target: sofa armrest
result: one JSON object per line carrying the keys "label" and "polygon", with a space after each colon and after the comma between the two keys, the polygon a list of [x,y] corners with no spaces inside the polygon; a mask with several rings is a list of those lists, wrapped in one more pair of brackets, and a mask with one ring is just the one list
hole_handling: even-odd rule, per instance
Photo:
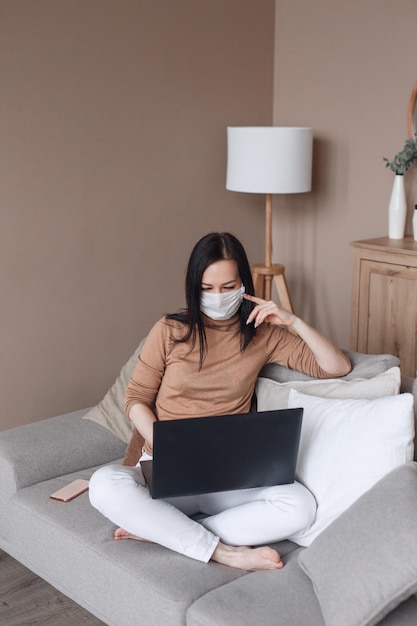
{"label": "sofa armrest", "polygon": [[53,478],[83,469],[108,463],[124,456],[126,444],[113,435],[110,431],[88,420],[81,419],[87,410],[82,410],[60,416],[51,418],[0,432],[0,475],[2,483],[9,481],[8,490],[13,491]]}
{"label": "sofa armrest", "polygon": [[[392,470],[354,503],[320,534],[307,549],[299,554],[300,565],[312,581],[326,624],[343,624],[349,626],[373,625],[379,623],[384,617],[417,591],[417,529],[415,521],[417,517],[417,464],[412,462]],[[417,610],[414,604],[410,609],[413,621],[407,623],[416,623]],[[400,623],[393,619],[391,623]]]}

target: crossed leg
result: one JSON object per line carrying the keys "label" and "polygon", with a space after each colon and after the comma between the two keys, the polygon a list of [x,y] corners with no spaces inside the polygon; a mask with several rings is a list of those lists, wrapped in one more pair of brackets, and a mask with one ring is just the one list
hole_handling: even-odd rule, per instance
{"label": "crossed leg", "polygon": [[[263,489],[243,491],[172,499],[168,501],[156,501],[151,498],[140,469],[114,465],[102,468],[95,473],[90,481],[90,501],[105,516],[119,526],[114,535],[115,540],[130,539],[154,542],[191,557],[204,562],[211,560],[243,570],[280,569],[284,565],[278,552],[271,547],[259,545],[290,537],[293,524],[291,520],[298,506],[298,495],[285,498],[278,507],[275,501],[279,500],[277,493],[271,498],[258,500]],[[208,517],[200,523],[193,520],[188,516],[201,511],[208,513]],[[267,525],[262,521],[267,517]]]}
{"label": "crossed leg", "polygon": [[[284,565],[279,554],[276,550],[265,546],[257,548],[252,548],[248,546],[230,546],[219,541],[216,548],[211,556],[211,560],[226,565],[240,569],[250,570],[281,569]],[[114,540],[130,539],[140,541],[149,542],[147,540],[132,534],[121,528],[117,528],[114,533]]]}

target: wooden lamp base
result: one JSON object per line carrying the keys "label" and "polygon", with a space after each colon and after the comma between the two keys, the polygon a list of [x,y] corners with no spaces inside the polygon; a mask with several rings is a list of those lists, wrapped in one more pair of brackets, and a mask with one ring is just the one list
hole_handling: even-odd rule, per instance
{"label": "wooden lamp base", "polygon": [[277,290],[281,306],[288,311],[293,313],[293,308],[284,272],[285,270],[285,266],[280,264],[274,264],[270,266],[256,264],[252,266],[253,279],[256,296],[267,300],[271,300],[271,291],[272,281],[273,279]]}
{"label": "wooden lamp base", "polygon": [[284,273],[286,267],[281,264],[272,264],[272,194],[266,194],[265,237],[265,265],[257,264],[252,266],[253,279],[255,291],[255,295],[266,300],[271,300],[271,292],[272,280],[274,280],[278,293],[281,306],[288,311],[292,313],[294,312]]}

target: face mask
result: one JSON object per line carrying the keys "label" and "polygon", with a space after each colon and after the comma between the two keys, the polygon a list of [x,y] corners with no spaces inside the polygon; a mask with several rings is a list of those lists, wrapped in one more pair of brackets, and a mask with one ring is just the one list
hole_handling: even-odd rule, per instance
{"label": "face mask", "polygon": [[202,292],[200,305],[202,313],[214,320],[228,320],[237,312],[241,304],[245,290],[243,284],[240,288],[231,292],[215,293]]}

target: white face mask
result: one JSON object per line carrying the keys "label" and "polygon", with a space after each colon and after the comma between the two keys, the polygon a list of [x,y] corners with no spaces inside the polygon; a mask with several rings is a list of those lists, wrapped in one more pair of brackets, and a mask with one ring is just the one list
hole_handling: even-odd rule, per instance
{"label": "white face mask", "polygon": [[201,304],[200,302],[201,311],[207,316],[214,320],[228,320],[237,312],[241,304],[245,290],[243,284],[240,288],[231,292],[215,293],[202,292],[201,295]]}

